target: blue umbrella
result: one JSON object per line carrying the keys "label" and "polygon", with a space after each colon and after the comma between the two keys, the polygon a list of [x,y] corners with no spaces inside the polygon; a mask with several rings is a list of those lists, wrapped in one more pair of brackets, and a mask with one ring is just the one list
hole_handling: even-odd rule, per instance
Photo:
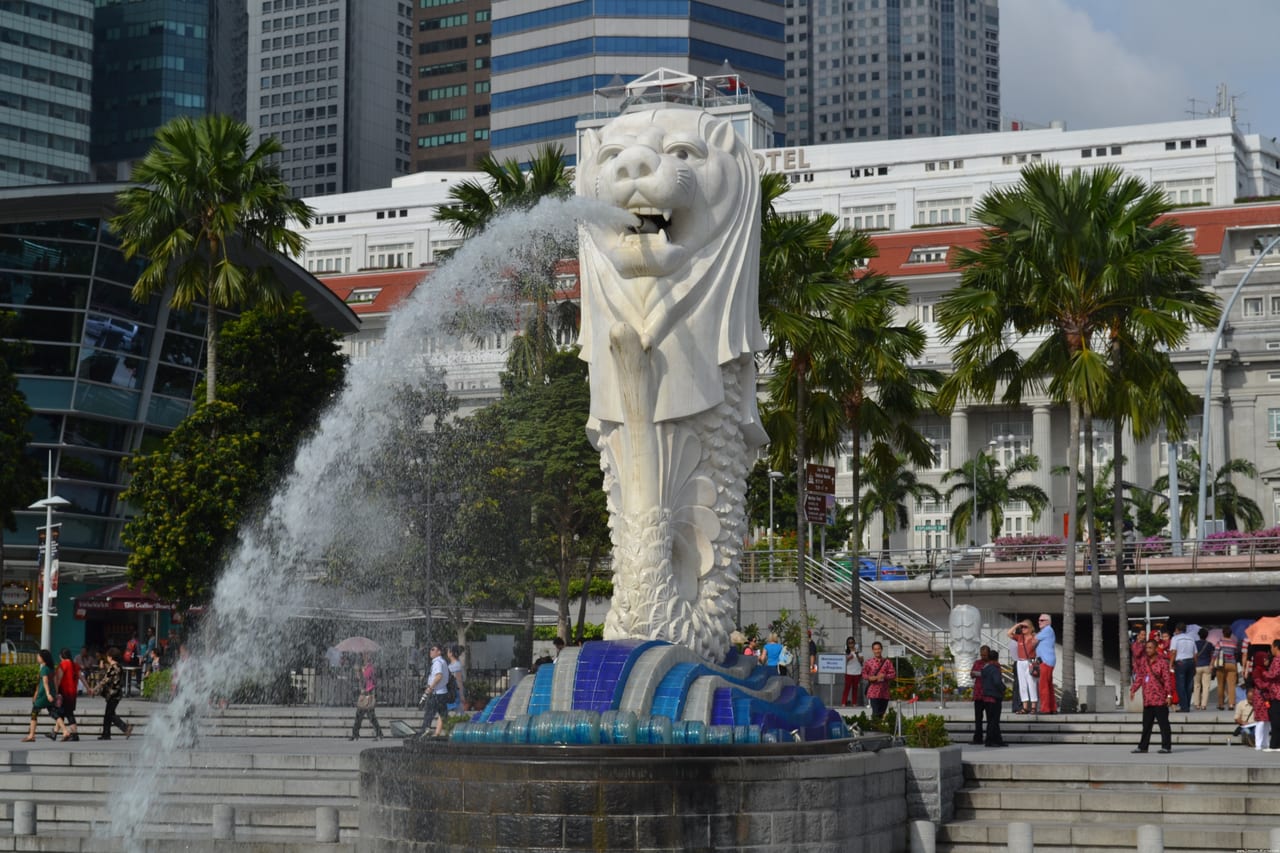
{"label": "blue umbrella", "polygon": [[1231,630],[1233,635],[1242,645],[1246,638],[1246,629],[1258,620],[1251,618],[1246,619],[1239,619],[1231,623]]}

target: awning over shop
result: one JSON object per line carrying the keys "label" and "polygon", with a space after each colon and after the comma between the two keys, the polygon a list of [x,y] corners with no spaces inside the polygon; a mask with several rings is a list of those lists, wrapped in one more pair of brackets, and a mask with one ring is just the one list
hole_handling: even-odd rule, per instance
{"label": "awning over shop", "polygon": [[76,617],[82,619],[92,612],[150,612],[173,609],[171,604],[160,600],[154,593],[146,592],[139,587],[122,582],[76,597],[74,609]]}

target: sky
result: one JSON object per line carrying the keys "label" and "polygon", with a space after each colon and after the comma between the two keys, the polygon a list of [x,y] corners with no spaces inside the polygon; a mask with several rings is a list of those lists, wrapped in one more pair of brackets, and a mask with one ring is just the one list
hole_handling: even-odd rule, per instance
{"label": "sky", "polygon": [[1280,136],[1280,0],[1000,0],[1001,92],[1003,116],[1046,126],[1052,120],[1065,120],[1068,130],[1188,119],[1193,105],[1201,117],[1215,104],[1218,84],[1225,83],[1230,94],[1236,95],[1237,121],[1246,132]]}

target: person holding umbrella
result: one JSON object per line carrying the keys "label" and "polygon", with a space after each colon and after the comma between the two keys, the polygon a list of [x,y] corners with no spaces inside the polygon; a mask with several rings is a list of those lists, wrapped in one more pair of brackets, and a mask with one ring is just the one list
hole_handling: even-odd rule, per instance
{"label": "person holding umbrella", "polygon": [[360,692],[356,702],[356,714],[348,741],[359,739],[364,718],[368,716],[372,725],[375,740],[382,740],[382,731],[376,715],[376,692],[375,669],[372,660],[372,653],[367,652],[363,654],[363,664],[358,673]]}

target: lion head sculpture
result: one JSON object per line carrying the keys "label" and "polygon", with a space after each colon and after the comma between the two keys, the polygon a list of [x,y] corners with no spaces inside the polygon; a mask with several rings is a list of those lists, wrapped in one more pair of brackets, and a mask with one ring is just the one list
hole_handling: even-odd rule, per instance
{"label": "lion head sculpture", "polygon": [[[654,422],[677,419],[707,410],[724,400],[720,366],[744,358],[765,347],[758,314],[759,186],[753,154],[728,122],[702,111],[678,105],[663,105],[621,115],[600,130],[584,133],[577,172],[579,194],[624,210],[629,216],[584,224],[580,248],[583,320],[581,356],[591,364],[592,418],[596,421],[623,421],[618,378],[609,355],[610,333],[620,323],[634,330],[651,361],[656,384]],[[743,426],[758,445],[763,439],[752,393]]]}

